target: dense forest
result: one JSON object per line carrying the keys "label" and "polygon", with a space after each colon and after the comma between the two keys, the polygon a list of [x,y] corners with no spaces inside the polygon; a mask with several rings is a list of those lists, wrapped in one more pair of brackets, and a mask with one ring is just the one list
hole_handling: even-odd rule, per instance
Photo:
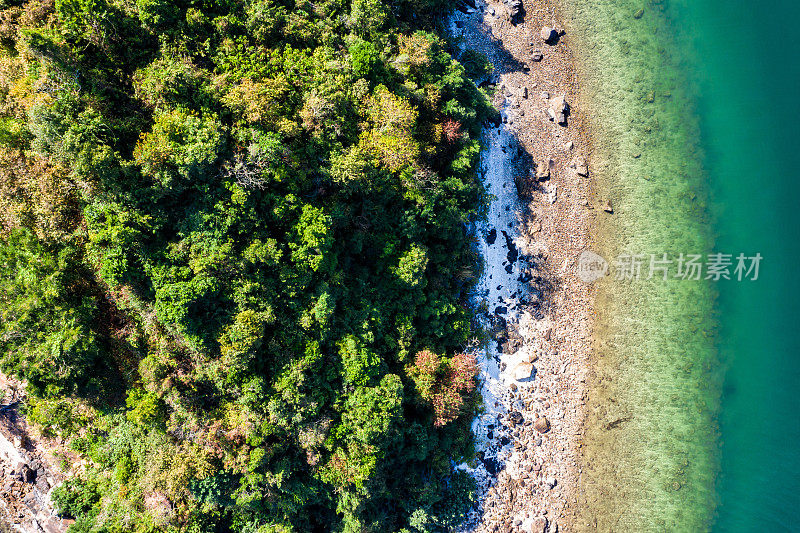
{"label": "dense forest", "polygon": [[453,465],[473,457],[469,425],[478,405],[475,358],[465,348],[480,334],[468,303],[481,266],[468,230],[487,202],[475,175],[481,123],[493,112],[472,80],[489,67],[476,53],[455,61],[454,45],[442,33],[445,0],[0,0],[0,368],[27,382],[26,416],[44,435],[64,444],[64,467],[80,460],[75,475],[53,492],[60,514],[77,519],[71,532],[164,531],[302,532],[309,531],[440,531],[460,521],[475,495],[472,480]]}

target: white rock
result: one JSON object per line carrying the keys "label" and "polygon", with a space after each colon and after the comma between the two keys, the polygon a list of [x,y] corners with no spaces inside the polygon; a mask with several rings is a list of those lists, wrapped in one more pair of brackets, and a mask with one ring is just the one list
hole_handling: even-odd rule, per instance
{"label": "white rock", "polygon": [[565,95],[555,97],[550,100],[550,107],[558,113],[566,113],[568,107],[568,103]]}
{"label": "white rock", "polygon": [[544,26],[540,31],[540,38],[546,42],[553,40],[557,34],[556,30],[548,26]]}
{"label": "white rock", "polygon": [[514,372],[514,377],[517,381],[521,381],[526,380],[531,378],[534,370],[533,364],[529,362],[521,362],[515,367]]}

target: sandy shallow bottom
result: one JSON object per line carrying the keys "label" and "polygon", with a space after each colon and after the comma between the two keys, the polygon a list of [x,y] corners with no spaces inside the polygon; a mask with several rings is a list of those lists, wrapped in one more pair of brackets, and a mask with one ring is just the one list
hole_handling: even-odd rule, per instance
{"label": "sandy shallow bottom", "polygon": [[[591,162],[598,194],[613,201],[615,215],[598,219],[595,251],[608,260],[610,275],[598,281],[586,412],[577,531],[708,531],[713,516],[720,370],[715,349],[714,288],[711,282],[675,279],[677,264],[670,264],[666,282],[658,271],[648,280],[650,254],[675,260],[682,254],[702,254],[704,262],[713,245],[707,206],[707,184],[692,93],[681,57],[676,56],[670,23],[659,1],[644,4],[631,0],[563,0],[566,28],[574,39],[580,84],[579,105],[585,109],[592,147]],[[618,280],[629,254],[643,256],[639,279]]]}

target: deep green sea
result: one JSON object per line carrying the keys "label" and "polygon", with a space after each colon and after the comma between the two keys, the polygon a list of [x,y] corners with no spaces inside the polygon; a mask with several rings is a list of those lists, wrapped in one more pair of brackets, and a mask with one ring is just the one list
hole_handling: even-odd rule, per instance
{"label": "deep green sea", "polygon": [[679,48],[686,51],[690,82],[695,85],[701,142],[705,152],[704,167],[709,181],[717,249],[764,255],[760,279],[752,283],[725,282],[719,285],[718,315],[720,358],[725,368],[720,408],[720,471],[717,481],[718,502],[713,530],[722,532],[775,531],[800,531],[800,334],[800,155],[800,5],[791,0],[730,1],[682,0],[670,8]]}
{"label": "deep green sea", "polygon": [[588,116],[594,147],[590,160],[598,200],[614,202],[614,216],[600,216],[597,252],[615,266],[615,261],[630,254],[663,255],[726,253],[735,256],[762,256],[757,280],[616,279],[614,274],[598,281],[597,316],[584,453],[579,529],[607,531],[800,531],[800,327],[800,67],[800,3],[783,0],[750,1],[738,0],[565,0],[567,38],[578,52],[583,89],[575,108]]}

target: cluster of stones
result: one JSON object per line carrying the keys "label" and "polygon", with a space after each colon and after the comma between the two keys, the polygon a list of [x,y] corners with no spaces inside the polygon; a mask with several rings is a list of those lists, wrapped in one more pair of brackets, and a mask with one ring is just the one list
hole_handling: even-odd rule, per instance
{"label": "cluster of stones", "polygon": [[25,461],[12,466],[6,463],[0,463],[0,479],[2,479],[2,503],[5,508],[3,513],[9,522],[23,531],[44,531],[48,533],[53,533],[65,531],[66,527],[65,521],[54,515],[49,499],[49,494],[56,481],[48,472],[42,461],[33,454],[22,450],[21,454]]}

